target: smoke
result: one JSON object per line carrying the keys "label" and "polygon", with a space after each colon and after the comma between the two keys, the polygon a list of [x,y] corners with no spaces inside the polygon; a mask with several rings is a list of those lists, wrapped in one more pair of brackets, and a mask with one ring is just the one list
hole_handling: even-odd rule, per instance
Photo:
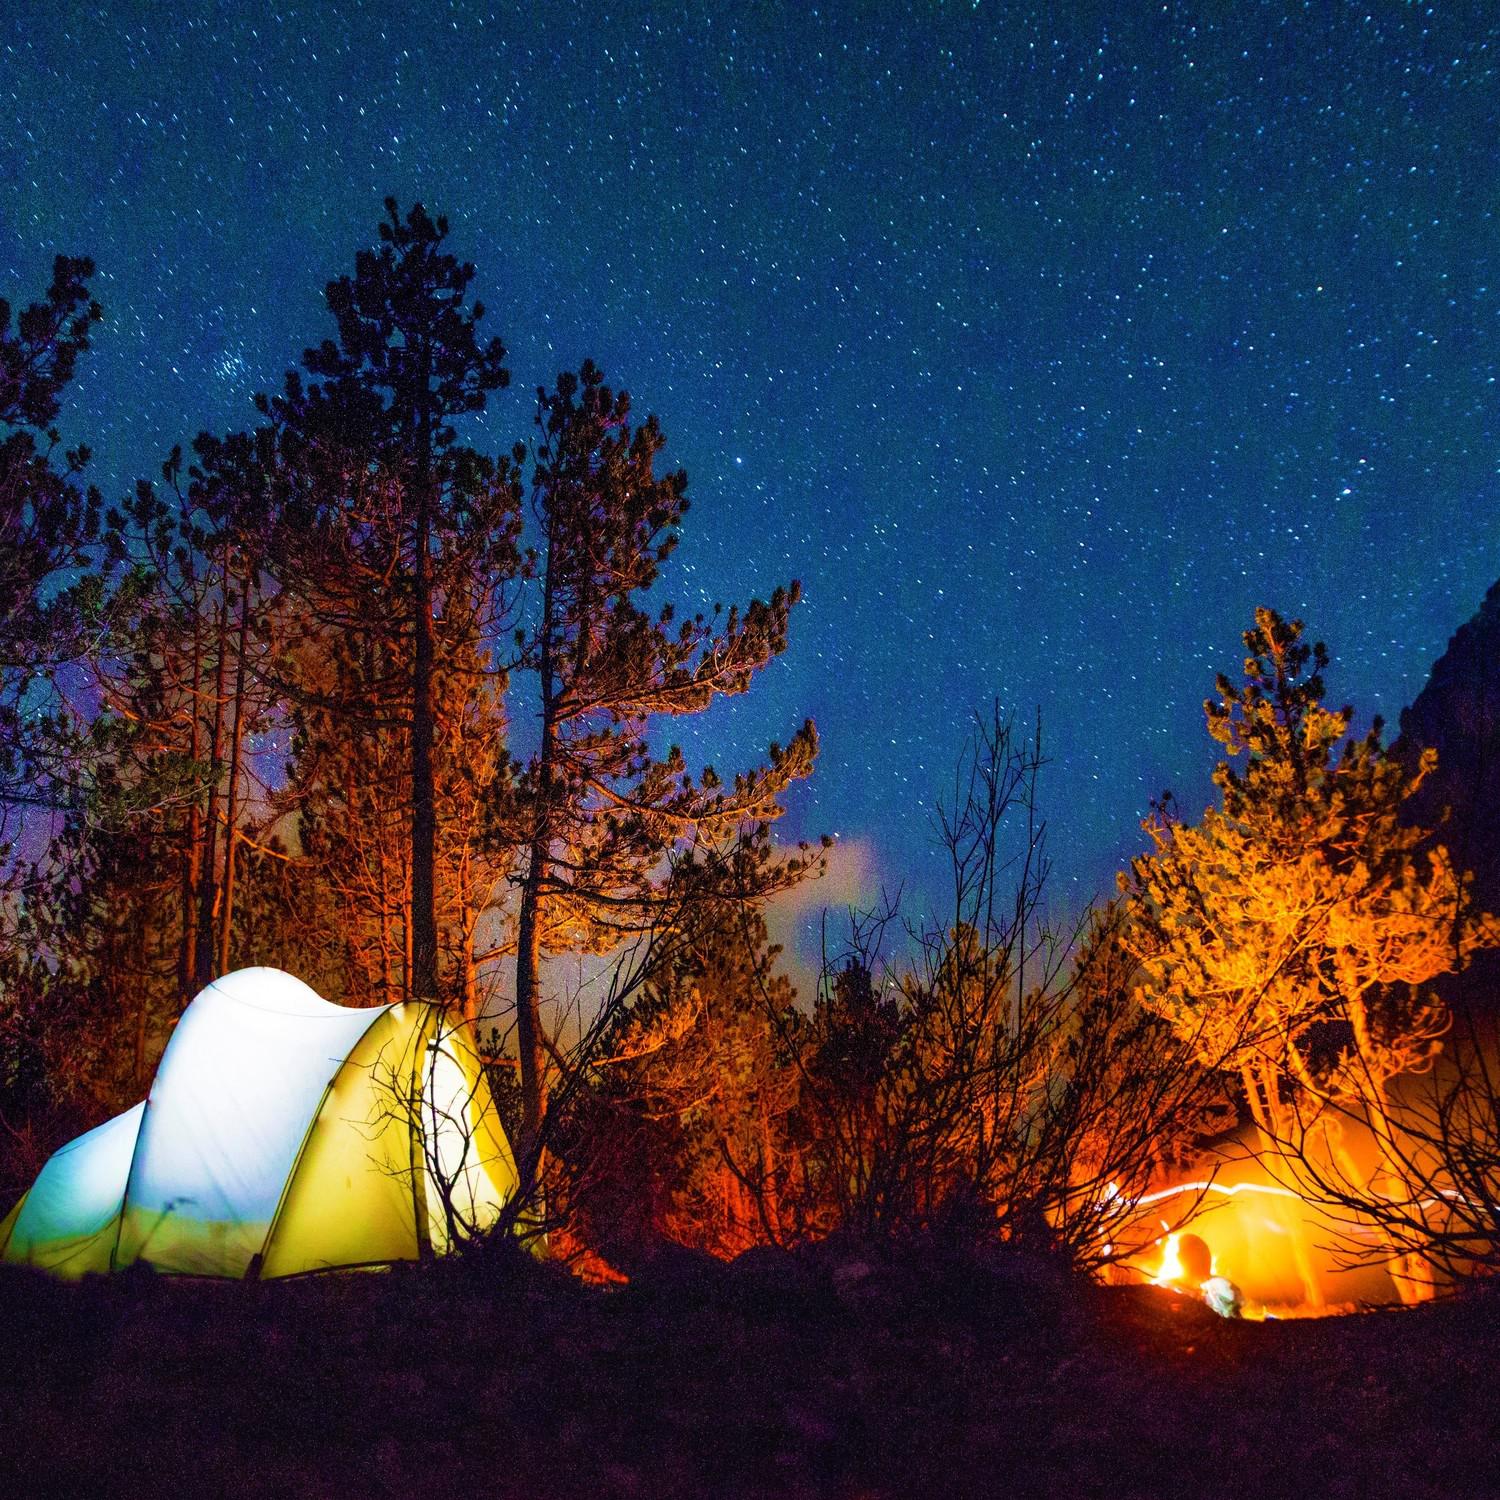
{"label": "smoke", "polygon": [[803,1005],[811,1004],[822,965],[825,930],[830,959],[836,957],[849,928],[848,912],[873,907],[881,898],[882,882],[877,847],[871,838],[851,838],[838,840],[828,852],[826,871],[821,878],[807,880],[769,900],[765,917],[771,941],[784,949],[778,964],[795,986]]}

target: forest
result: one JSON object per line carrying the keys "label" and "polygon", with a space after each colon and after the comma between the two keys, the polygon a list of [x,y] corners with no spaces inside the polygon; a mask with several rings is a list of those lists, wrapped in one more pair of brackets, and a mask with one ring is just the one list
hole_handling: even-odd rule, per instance
{"label": "forest", "polygon": [[[474,445],[487,401],[512,375],[442,218],[391,202],[374,241],[327,288],[328,324],[243,431],[195,436],[124,497],[91,488],[86,448],[63,449],[55,428],[101,319],[89,260],[62,257],[37,301],[0,312],[0,1212],[10,1208],[57,1146],[142,1098],[183,1007],[215,977],[253,964],[282,968],[346,1007],[429,1001],[473,1028],[518,1162],[519,1192],[502,1228],[594,1280],[624,1283],[664,1255],[733,1258],[834,1243],[1011,1252],[1108,1280],[1142,1279],[1203,1202],[1229,1143],[1325,1216],[1337,1264],[1382,1266],[1405,1302],[1481,1283],[1500,1263],[1500,1149],[1487,954],[1500,946],[1494,871],[1483,863],[1486,764],[1450,695],[1482,697],[1482,675],[1436,677],[1393,741],[1326,697],[1329,655],[1300,621],[1260,608],[1204,709],[1217,801],[1195,822],[1167,795],[1150,808],[1144,851],[1091,911],[1061,924],[1047,891],[1045,764],[1068,749],[994,706],[974,715],[949,789],[932,789],[949,893],[937,915],[889,905],[831,917],[816,992],[796,993],[767,930],[767,902],[821,873],[830,845],[777,840],[786,793],[815,770],[819,738],[809,719],[742,768],[693,767],[672,741],[674,721],[752,688],[795,630],[799,584],[772,579],[762,598],[701,611],[674,610],[672,556],[689,514],[686,474],[663,469],[664,431],[590,362],[537,390],[533,428],[497,452]],[[1324,1304],[1310,1272],[1299,1301]]]}

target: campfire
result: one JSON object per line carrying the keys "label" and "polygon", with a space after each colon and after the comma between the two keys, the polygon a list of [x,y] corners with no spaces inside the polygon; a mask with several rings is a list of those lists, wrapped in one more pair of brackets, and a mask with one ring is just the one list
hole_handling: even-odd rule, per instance
{"label": "campfire", "polygon": [[1391,1278],[1383,1266],[1350,1266],[1350,1256],[1333,1249],[1334,1240],[1359,1236],[1359,1225],[1332,1222],[1284,1184],[1275,1182],[1260,1161],[1248,1158],[1228,1163],[1215,1178],[1186,1181],[1143,1196],[1138,1205],[1161,1210],[1160,1234],[1123,1262],[1127,1275],[1178,1294],[1200,1297],[1218,1310],[1249,1318],[1321,1316],[1401,1300]]}

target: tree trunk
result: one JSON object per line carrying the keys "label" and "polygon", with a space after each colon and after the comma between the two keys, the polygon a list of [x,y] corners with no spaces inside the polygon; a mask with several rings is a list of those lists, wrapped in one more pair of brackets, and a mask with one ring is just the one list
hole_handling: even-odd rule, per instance
{"label": "tree trunk", "polygon": [[464,1018],[471,1025],[477,1023],[481,1003],[479,994],[477,970],[474,957],[474,935],[472,927],[463,935],[462,970],[462,989]]}
{"label": "tree trunk", "polygon": [[523,885],[518,920],[515,993],[518,1050],[522,1092],[521,1193],[528,1194],[540,1173],[546,1103],[545,1053],[540,1008],[539,977],[542,923],[552,831],[552,789],[558,753],[553,647],[556,541],[549,524],[543,579],[543,598],[538,669],[542,725],[537,761],[536,805],[526,878]]}
{"label": "tree trunk", "polygon": [[521,1192],[529,1192],[539,1171],[543,1121],[545,1113],[545,1061],[540,1013],[539,974],[542,890],[546,874],[547,854],[544,841],[533,842],[519,910],[515,987],[517,1038],[522,1090],[522,1136],[520,1144]]}
{"label": "tree trunk", "polygon": [[[196,991],[198,895],[203,857],[203,814],[195,793],[190,804],[187,823],[187,844],[182,875],[182,929],[178,955],[178,1004],[185,1007]],[[201,623],[195,615],[193,631],[192,679],[188,699],[190,716],[189,759],[196,765],[201,751],[201,724],[199,710],[201,683]]]}
{"label": "tree trunk", "polygon": [[228,626],[228,561],[226,544],[217,627],[212,741],[210,755],[211,778],[204,836],[204,856],[199,873],[198,912],[195,940],[195,989],[201,989],[214,979],[215,951],[215,919],[219,893],[217,850],[220,791],[223,763],[223,741],[226,689]]}
{"label": "tree trunk", "polygon": [[229,972],[231,951],[235,893],[237,825],[239,815],[238,792],[243,735],[246,682],[246,658],[250,612],[251,569],[247,569],[242,591],[234,695],[234,712],[226,806],[226,841],[219,927],[218,969],[221,974]]}
{"label": "tree trunk", "polygon": [[419,512],[412,731],[412,938],[413,962],[412,989],[416,998],[435,1002],[439,998],[434,884],[435,802],[433,763],[433,713],[432,688],[434,645],[431,612],[431,572],[429,555],[429,504],[424,498]]}
{"label": "tree trunk", "polygon": [[433,501],[430,418],[424,411],[419,437],[417,486],[416,549],[414,576],[414,645],[411,761],[412,779],[411,937],[412,967],[409,978],[412,994],[418,999],[436,1003],[439,999],[437,939],[434,881],[436,818],[433,760],[434,728],[433,682],[435,647],[432,614],[432,564],[430,552]]}

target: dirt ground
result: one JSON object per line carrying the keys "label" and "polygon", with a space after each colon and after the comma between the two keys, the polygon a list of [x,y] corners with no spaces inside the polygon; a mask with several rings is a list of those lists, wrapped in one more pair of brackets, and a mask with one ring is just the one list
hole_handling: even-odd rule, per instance
{"label": "dirt ground", "polygon": [[758,1251],[727,1267],[685,1256],[666,1259],[614,1292],[582,1286],[557,1269],[503,1253],[459,1264],[259,1285],[192,1283],[132,1274],[67,1286],[22,1271],[0,1275],[0,1495],[17,1496],[758,1496],[1359,1497],[1500,1497],[1500,1296],[1410,1310],[1294,1323],[1231,1323],[1153,1287],[1096,1287],[1030,1263],[847,1251],[810,1258]]}

